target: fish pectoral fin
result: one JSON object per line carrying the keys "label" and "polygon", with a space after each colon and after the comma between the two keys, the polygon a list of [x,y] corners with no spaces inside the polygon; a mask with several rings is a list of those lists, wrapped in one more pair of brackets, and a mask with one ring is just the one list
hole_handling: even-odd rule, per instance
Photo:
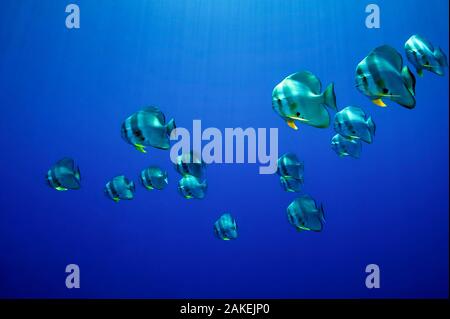
{"label": "fish pectoral fin", "polygon": [[114,202],[118,203],[120,200],[118,197],[114,197],[116,198],[113,198]]}
{"label": "fish pectoral fin", "polygon": [[67,188],[58,186],[59,187],[54,188],[58,191],[67,191],[68,189]]}
{"label": "fish pectoral fin", "polygon": [[310,228],[303,226],[297,226],[297,228],[296,228],[298,232],[308,231],[312,230]]}
{"label": "fish pectoral fin", "polygon": [[288,120],[286,121],[288,126],[295,130],[298,130],[298,127],[296,125],[294,120]]}
{"label": "fish pectoral fin", "polygon": [[143,153],[147,153],[146,149],[145,151],[145,146],[144,146],[140,144],[136,144],[134,145],[137,150]]}
{"label": "fish pectoral fin", "polygon": [[380,99],[375,99],[371,101],[376,105],[381,106],[379,107],[384,107],[388,106],[381,100],[383,99],[378,98]]}
{"label": "fish pectoral fin", "polygon": [[428,64],[424,64],[423,66],[433,69],[439,68],[436,66]]}

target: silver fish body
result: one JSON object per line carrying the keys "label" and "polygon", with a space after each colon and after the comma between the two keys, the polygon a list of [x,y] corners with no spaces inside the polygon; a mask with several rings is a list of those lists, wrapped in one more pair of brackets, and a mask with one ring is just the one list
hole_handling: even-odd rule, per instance
{"label": "silver fish body", "polygon": [[352,106],[348,106],[339,112],[335,114],[334,124],[334,128],[337,133],[348,138],[359,139],[367,143],[372,143],[376,128],[375,124],[373,120],[370,116],[367,116],[361,108]]}
{"label": "silver fish body", "polygon": [[280,117],[286,121],[291,128],[297,129],[295,121],[318,128],[325,128],[329,126],[330,120],[330,116],[325,106],[337,111],[335,92],[334,94],[334,85],[330,84],[322,94],[321,91],[321,82],[315,75],[307,71],[303,71],[291,75],[287,77],[275,87],[272,93],[272,108]]}
{"label": "silver fish body", "polygon": [[404,46],[407,58],[411,64],[415,67],[416,71],[419,76],[423,76],[423,70],[426,70],[441,76],[445,75],[445,68],[448,67],[448,62],[447,58],[445,54],[441,48],[435,48],[428,40],[424,38],[419,35],[412,35],[406,42]]}

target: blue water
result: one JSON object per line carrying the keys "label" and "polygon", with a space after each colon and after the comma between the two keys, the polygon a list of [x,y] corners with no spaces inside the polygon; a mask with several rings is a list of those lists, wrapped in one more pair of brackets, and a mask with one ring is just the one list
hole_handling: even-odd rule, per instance
{"label": "blue water", "polygon": [[[448,1],[381,1],[287,0],[143,1],[79,0],[82,28],[69,31],[65,26],[67,1],[10,0],[1,2],[0,27],[1,184],[0,189],[0,297],[125,298],[319,298],[448,297],[449,117],[448,74],[443,78],[427,72],[416,82],[417,107],[411,111],[390,102],[387,108],[376,107],[353,87],[355,66],[376,46],[388,43],[404,55],[403,44],[413,33],[419,33],[448,53]],[[207,167],[209,189],[205,200],[185,200],[176,191],[178,176],[169,159],[169,151],[150,149],[147,155],[138,152],[120,138],[120,125],[127,116],[147,105],[157,105],[169,119],[174,117],[178,126],[191,128],[193,119],[201,119],[203,127],[279,128],[279,153],[294,152],[305,162],[305,192],[324,205],[327,223],[322,233],[298,232],[287,222],[286,207],[297,195],[283,191],[276,175],[259,175],[257,164],[214,164]],[[361,159],[340,158],[329,148],[334,129],[319,129],[302,125],[298,131],[291,130],[271,109],[271,90],[288,74],[305,69],[317,75],[325,86],[334,81],[338,106],[358,105],[373,117],[378,127],[373,145],[364,145]],[[141,168],[156,164],[170,172],[168,189],[149,192],[138,185],[134,201],[116,203],[104,197],[103,186],[114,176],[124,174],[136,181]],[[75,158],[81,169],[83,183],[80,191],[57,192],[46,186],[44,177],[50,165],[66,155]],[[213,236],[212,223],[224,212],[232,213],[239,224],[239,239],[224,243]],[[365,5],[375,1],[381,8],[381,29],[365,28]],[[369,290],[365,285],[365,265],[376,263],[381,269],[381,288]],[[65,265],[78,263],[81,273],[81,289],[65,288]]]}

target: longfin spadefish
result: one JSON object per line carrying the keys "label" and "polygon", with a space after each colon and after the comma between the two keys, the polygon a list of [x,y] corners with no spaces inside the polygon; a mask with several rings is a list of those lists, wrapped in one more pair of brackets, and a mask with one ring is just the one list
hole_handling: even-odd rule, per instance
{"label": "longfin spadefish", "polygon": [[383,99],[375,99],[371,101],[376,105],[381,106],[379,107],[384,107],[388,106],[381,100]]}
{"label": "longfin spadefish", "polygon": [[294,120],[287,120],[286,122],[288,126],[295,130],[298,130],[298,127],[296,125]]}
{"label": "longfin spadefish", "polygon": [[145,151],[145,146],[144,146],[140,144],[136,144],[134,145],[136,149],[142,153],[147,153],[146,149]]}

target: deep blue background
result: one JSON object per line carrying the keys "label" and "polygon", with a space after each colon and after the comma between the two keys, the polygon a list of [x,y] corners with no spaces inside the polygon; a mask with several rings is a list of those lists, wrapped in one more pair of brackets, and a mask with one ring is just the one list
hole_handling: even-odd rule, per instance
{"label": "deep blue background", "polygon": [[[0,172],[0,297],[174,297],[178,298],[255,297],[285,298],[378,297],[448,297],[448,162],[448,75],[441,77],[428,73],[417,79],[417,108],[411,111],[390,102],[388,108],[378,108],[354,88],[354,71],[358,62],[377,46],[388,43],[403,53],[403,43],[417,32],[448,53],[448,1],[375,1],[381,7],[381,30],[365,28],[365,6],[373,1],[296,0],[144,1],[80,0],[81,30],[67,30],[65,24],[67,1],[2,0],[0,14]],[[209,165],[208,172],[209,191],[204,201],[186,200],[175,191],[178,177],[169,160],[169,152],[151,149],[142,155],[120,139],[120,124],[128,115],[147,105],[158,105],[169,118],[174,117],[178,126],[190,128],[194,119],[201,119],[204,127],[279,127],[279,153],[294,151],[305,163],[305,192],[324,204],[327,222],[323,233],[298,233],[287,221],[285,209],[296,195],[282,191],[276,176],[258,174],[258,165]],[[335,82],[338,106],[357,105],[372,115],[378,127],[373,145],[364,145],[361,159],[340,158],[329,148],[333,130],[301,126],[298,132],[290,129],[271,109],[271,90],[284,77],[299,70],[309,70],[320,78],[324,86]],[[136,180],[140,170],[150,164],[160,165],[169,171],[170,185],[163,191],[148,192],[139,186],[133,201],[116,204],[103,196],[104,183],[122,173]],[[75,157],[82,171],[83,187],[78,191],[59,193],[47,187],[43,178],[48,168],[63,156]],[[213,237],[212,224],[224,211],[234,215],[239,225],[239,239],[233,242],[223,242]],[[76,262],[81,267],[81,289],[65,289],[65,265]],[[364,286],[366,264],[377,263],[381,269],[381,289],[369,290]]]}

